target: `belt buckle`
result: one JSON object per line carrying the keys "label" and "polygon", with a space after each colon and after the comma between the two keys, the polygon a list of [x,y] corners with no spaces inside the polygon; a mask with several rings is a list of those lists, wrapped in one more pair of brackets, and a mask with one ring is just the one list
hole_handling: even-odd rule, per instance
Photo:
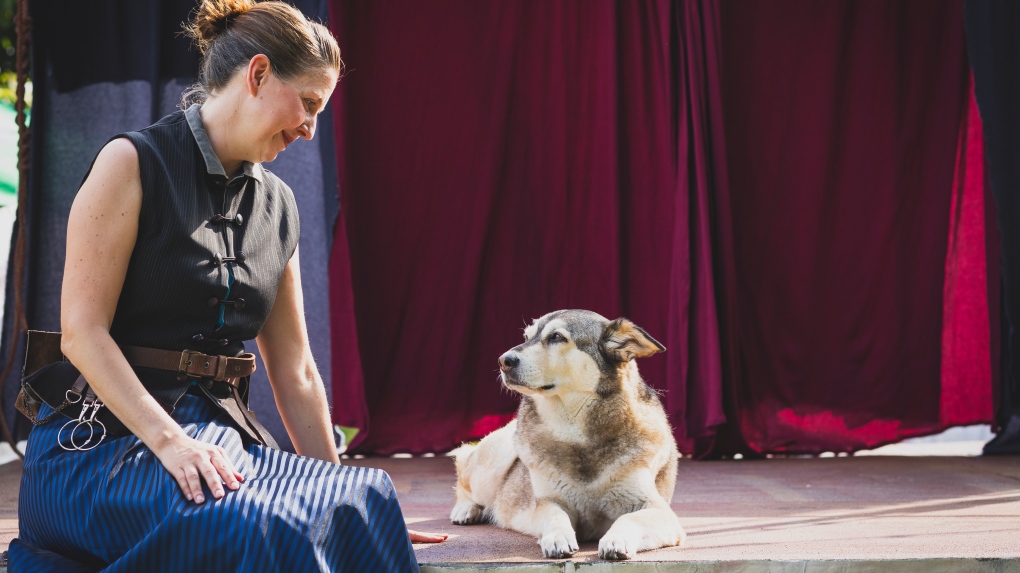
{"label": "belt buckle", "polygon": [[178,371],[187,374],[188,367],[192,364],[191,356],[203,354],[199,351],[186,349],[182,351],[180,360],[178,368]]}

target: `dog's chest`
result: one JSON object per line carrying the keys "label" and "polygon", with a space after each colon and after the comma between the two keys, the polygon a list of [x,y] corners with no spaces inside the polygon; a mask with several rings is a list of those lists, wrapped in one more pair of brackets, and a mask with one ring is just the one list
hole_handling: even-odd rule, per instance
{"label": "dog's chest", "polygon": [[630,494],[630,472],[646,464],[638,463],[642,453],[639,449],[623,447],[600,448],[591,444],[554,442],[541,444],[538,448],[534,443],[519,449],[520,458],[532,475],[532,483],[537,496],[558,498],[585,515],[617,515],[628,512],[645,501],[643,497]]}
{"label": "dog's chest", "polygon": [[645,508],[647,500],[640,492],[630,491],[625,487],[616,487],[608,489],[580,488],[564,491],[561,498],[569,508],[572,516],[576,533],[581,540],[599,539],[620,516]]}
{"label": "dog's chest", "polygon": [[557,484],[561,487],[584,490],[588,495],[603,490],[613,478],[623,472],[644,453],[639,444],[631,443],[621,439],[600,440],[563,440],[551,432],[534,432],[525,439],[517,439],[516,448],[521,459],[531,472],[541,475],[545,482]]}

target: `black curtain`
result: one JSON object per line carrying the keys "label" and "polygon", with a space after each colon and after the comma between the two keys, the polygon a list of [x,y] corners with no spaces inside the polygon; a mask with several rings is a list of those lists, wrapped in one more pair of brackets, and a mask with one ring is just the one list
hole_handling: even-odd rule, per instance
{"label": "black curtain", "polygon": [[974,79],[975,95],[983,124],[987,174],[995,200],[999,233],[1001,238],[1002,329],[1001,360],[1001,393],[996,415],[997,425],[1010,429],[1015,433],[1020,430],[1020,388],[1020,337],[1017,330],[1020,325],[1020,160],[1020,36],[1020,4],[1012,0],[967,0],[965,4],[965,19],[969,57]]}

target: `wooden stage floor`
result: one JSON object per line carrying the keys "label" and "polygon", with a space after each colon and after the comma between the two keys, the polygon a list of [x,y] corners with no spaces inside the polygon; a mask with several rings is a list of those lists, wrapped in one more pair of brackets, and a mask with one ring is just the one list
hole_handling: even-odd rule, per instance
{"label": "wooden stage floor", "polygon": [[[445,544],[414,546],[424,572],[454,571],[652,572],[907,571],[927,572],[954,571],[1020,571],[1020,458],[863,456],[698,462],[682,459],[673,506],[688,534],[688,546],[641,553],[633,562],[609,563],[597,559],[597,543],[582,543],[581,551],[570,560],[543,560],[535,539],[491,526],[454,526],[447,520],[453,500],[454,469],[450,457],[345,459],[345,463],[380,467],[391,473],[407,520],[415,529],[450,533]],[[0,550],[5,549],[17,531],[16,508],[20,463],[0,464]]]}

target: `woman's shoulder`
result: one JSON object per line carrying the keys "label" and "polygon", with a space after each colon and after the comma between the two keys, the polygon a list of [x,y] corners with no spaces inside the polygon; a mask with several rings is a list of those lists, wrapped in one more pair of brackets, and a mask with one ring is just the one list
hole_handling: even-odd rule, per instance
{"label": "woman's shoulder", "polygon": [[183,110],[178,109],[170,113],[159,120],[156,123],[137,131],[142,133],[160,130],[176,126],[188,125],[185,113]]}
{"label": "woman's shoulder", "polygon": [[273,213],[282,235],[292,236],[295,242],[299,232],[300,224],[297,201],[291,187],[276,175],[260,164],[255,164],[252,169],[257,170],[257,178],[260,182],[260,191],[258,200],[269,212]]}
{"label": "woman's shoulder", "polygon": [[188,126],[184,111],[179,110],[165,116],[155,123],[146,127],[136,130],[122,133],[119,137],[128,139],[136,145],[153,145],[164,139],[179,139]]}
{"label": "woman's shoulder", "polygon": [[182,110],[169,114],[154,124],[140,130],[124,132],[112,137],[100,150],[82,179],[82,187],[90,180],[105,179],[111,178],[121,183],[141,183],[143,166],[152,166],[154,157],[161,154],[160,150],[175,146],[175,141],[181,141],[180,124],[187,125]]}
{"label": "woman's shoulder", "polygon": [[91,178],[96,173],[100,173],[102,177],[120,180],[135,180],[139,178],[139,155],[134,142],[124,137],[115,137],[106,143],[96,156],[89,170],[83,179],[83,184]]}
{"label": "woman's shoulder", "polygon": [[81,201],[103,206],[102,211],[115,203],[122,212],[140,209],[142,191],[140,181],[139,155],[133,143],[126,139],[118,137],[111,140],[101,149],[89,171],[86,175],[75,198],[75,204]]}
{"label": "woman's shoulder", "polygon": [[109,141],[100,151],[96,158],[95,162],[96,166],[119,166],[128,167],[133,166],[137,169],[138,161],[138,152],[134,143],[126,137],[115,137]]}
{"label": "woman's shoulder", "polygon": [[292,203],[296,202],[293,191],[289,185],[268,169],[261,164],[252,167],[260,171],[259,176],[267,194],[278,197],[285,202]]}

